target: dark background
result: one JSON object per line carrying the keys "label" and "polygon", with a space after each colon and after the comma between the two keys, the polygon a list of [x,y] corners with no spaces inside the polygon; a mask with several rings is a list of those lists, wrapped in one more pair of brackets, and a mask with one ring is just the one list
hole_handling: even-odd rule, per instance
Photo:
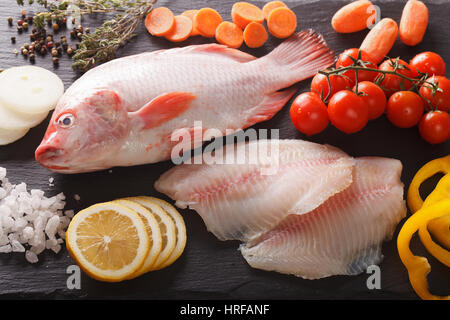
{"label": "dark background", "polygon": [[[351,277],[341,276],[311,281],[250,268],[237,250],[239,242],[221,242],[208,232],[196,212],[185,210],[183,214],[187,225],[188,239],[184,254],[176,263],[167,269],[147,274],[133,280],[114,284],[98,282],[82,274],[81,290],[68,290],[66,284],[67,279],[66,268],[74,263],[65,248],[57,255],[50,251],[39,255],[40,261],[34,265],[27,263],[23,253],[0,254],[0,298],[96,298],[207,299],[417,299],[409,284],[407,273],[398,256],[395,241],[386,242],[383,247],[384,259],[381,265],[381,290],[367,290],[366,283],[369,273]],[[34,159],[34,152],[43,136],[49,119],[31,130],[26,137],[11,145],[0,148],[0,166],[8,168],[8,176],[13,183],[26,182],[29,188],[41,188],[49,197],[63,191],[68,198],[66,209],[80,210],[93,204],[125,196],[148,195],[161,196],[154,191],[153,184],[160,174],[172,166],[170,162],[126,168],[114,168],[111,173],[107,171],[87,174],[63,175],[50,172],[40,166]],[[295,130],[290,121],[288,105],[271,120],[255,127],[280,129],[280,138],[306,139],[339,147],[352,156],[380,156],[400,159],[404,166],[402,181],[408,186],[415,172],[428,161],[449,154],[450,142],[433,147],[421,139],[417,129],[399,129],[390,124],[385,117],[372,122],[360,133],[348,136],[330,127],[323,133],[312,138],[307,138]],[[330,21],[335,11],[349,1],[286,1],[287,5],[297,13],[298,29],[313,28],[323,34],[329,45],[338,53],[348,48],[358,47],[368,31],[347,35],[336,34],[331,28]],[[416,54],[425,51],[434,51],[450,62],[450,31],[448,27],[448,17],[450,13],[450,0],[425,1],[430,11],[430,24],[424,41],[419,46],[411,48],[398,41],[390,54],[393,58],[399,56],[408,61]],[[14,0],[0,0],[0,69],[28,64],[21,55],[16,56],[11,52],[29,40],[28,33],[18,35],[15,27],[8,27],[7,16],[19,19],[21,9]],[[136,38],[117,54],[123,56],[175,46],[167,40],[150,36],[141,24]],[[168,6],[177,15],[186,10],[209,6],[219,11],[223,18],[229,20],[233,0],[194,1],[159,1],[158,5]],[[62,78],[67,89],[78,76],[71,70],[71,61],[67,56],[61,57],[59,67],[54,69],[49,55],[44,58],[36,56],[36,65],[53,70]],[[448,269],[429,258],[434,269],[429,277],[432,290],[437,294],[446,295],[450,286]],[[403,6],[406,1],[373,1],[380,6],[382,17],[390,17],[399,22]],[[281,41],[271,37],[262,49],[253,50],[242,46],[242,50],[258,56],[268,53]],[[100,15],[86,20],[84,26],[94,28],[103,21]],[[178,45],[208,43],[213,40],[194,37]],[[416,253],[424,253],[423,247],[414,240],[412,246]],[[298,85],[300,93],[309,89],[310,80]],[[11,44],[10,36],[17,36],[17,44]],[[73,199],[74,193],[81,195],[81,202]],[[49,186],[49,177],[55,178],[54,186]],[[251,1],[262,8],[264,2]],[[58,32],[58,38],[65,32]]]}

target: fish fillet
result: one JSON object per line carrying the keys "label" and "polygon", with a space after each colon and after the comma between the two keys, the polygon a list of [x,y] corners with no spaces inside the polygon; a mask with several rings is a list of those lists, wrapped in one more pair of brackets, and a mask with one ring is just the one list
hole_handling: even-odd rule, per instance
{"label": "fish fillet", "polygon": [[[222,154],[225,159],[232,153],[247,157],[239,164],[184,164],[173,168],[161,176],[155,184],[156,190],[167,195],[176,201],[176,205],[182,208],[188,207],[194,210],[201,216],[209,231],[222,240],[232,240],[251,241],[272,229],[294,211],[298,216],[309,212],[318,207],[330,197],[349,187],[352,182],[354,159],[334,147],[298,140],[261,140],[229,146]],[[267,161],[260,157],[254,161],[249,161],[256,151],[255,146],[260,151],[265,143],[268,151],[273,151]],[[277,162],[276,168],[272,167]]]}
{"label": "fish fillet", "polygon": [[382,259],[381,246],[383,241],[392,237],[395,227],[406,214],[406,208],[403,198],[403,185],[400,180],[402,166],[400,161],[380,158],[361,158],[356,160],[353,182],[350,187],[330,198],[320,206],[307,214],[299,215],[294,211],[276,227],[251,243],[244,244],[240,248],[242,255],[252,267],[265,270],[270,270],[293,275],[308,279],[316,279],[334,275],[356,275],[366,270],[368,266],[378,264]]}

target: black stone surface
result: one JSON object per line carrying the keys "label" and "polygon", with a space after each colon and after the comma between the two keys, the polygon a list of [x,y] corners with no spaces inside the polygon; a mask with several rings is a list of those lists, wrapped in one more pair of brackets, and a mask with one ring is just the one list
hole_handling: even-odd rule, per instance
{"label": "black stone surface", "polygon": [[[142,276],[134,280],[114,284],[98,282],[82,274],[80,290],[67,288],[67,268],[74,263],[65,248],[58,254],[47,252],[39,256],[39,263],[32,265],[26,262],[23,253],[0,254],[0,298],[68,298],[167,299],[417,299],[409,284],[407,273],[398,256],[395,241],[386,242],[383,247],[384,259],[381,265],[381,290],[369,290],[365,284],[370,274],[362,274],[354,277],[338,276],[320,280],[310,281],[291,276],[251,269],[237,250],[239,242],[221,242],[208,232],[200,218],[194,211],[182,211],[187,226],[188,240],[185,252],[179,260],[169,268]],[[11,145],[0,148],[0,166],[8,168],[9,178],[15,183],[26,182],[30,188],[44,189],[49,196],[63,191],[68,197],[67,209],[80,210],[93,204],[120,197],[147,194],[159,196],[153,189],[153,183],[161,174],[173,165],[169,162],[125,168],[114,168],[111,173],[107,171],[87,174],[63,175],[52,173],[41,167],[34,159],[34,152],[43,136],[49,119],[31,130],[26,137]],[[290,121],[288,105],[270,121],[260,124],[255,127],[280,129],[280,138],[308,139],[315,142],[332,144],[353,156],[380,156],[400,159],[404,166],[402,181],[408,186],[415,172],[428,161],[449,154],[450,143],[432,147],[421,139],[417,129],[399,129],[390,124],[385,117],[372,122],[360,133],[348,136],[330,127],[323,133],[312,138],[307,138],[295,130]],[[331,29],[330,20],[335,11],[347,1],[308,1],[285,1],[296,13],[299,20],[298,29],[313,28],[322,33],[330,46],[338,53],[345,49],[359,46],[367,31],[346,35],[337,34]],[[416,54],[425,51],[436,51],[450,62],[450,31],[448,27],[448,16],[450,12],[450,1],[430,1],[424,1],[429,5],[431,19],[425,40],[419,46],[411,48],[398,41],[391,52],[392,57],[400,56],[407,61]],[[16,56],[11,52],[29,40],[28,33],[18,35],[15,27],[8,27],[7,16],[13,16],[15,21],[20,17],[20,9],[13,0],[0,0],[0,68],[4,68],[28,64],[21,55]],[[159,38],[151,37],[141,24],[136,38],[119,52],[119,57],[158,49],[171,48],[174,44]],[[219,11],[225,19],[230,20],[232,0],[159,1],[159,5],[169,6],[177,15],[188,9],[209,6]],[[48,55],[45,59],[37,56],[36,65],[55,71],[63,80],[67,89],[78,76],[71,70],[71,60],[65,56],[61,58],[59,67],[55,69]],[[429,277],[432,290],[439,294],[448,294],[449,282],[449,270],[430,259],[434,269]],[[381,9],[381,15],[399,21],[404,1],[374,1]],[[258,56],[268,53],[281,41],[272,37],[262,49],[254,50],[243,47],[242,50]],[[195,37],[178,45],[208,43],[213,40]],[[101,22],[102,16],[86,19],[84,26],[93,28]],[[308,90],[310,80],[298,85],[299,93]],[[412,246],[419,253],[424,251],[415,240]],[[78,202],[73,199],[73,194],[79,194],[82,199]],[[54,177],[54,186],[49,186],[49,177]],[[16,44],[12,44],[10,39],[14,35],[17,39]],[[262,7],[263,2],[253,2]]]}

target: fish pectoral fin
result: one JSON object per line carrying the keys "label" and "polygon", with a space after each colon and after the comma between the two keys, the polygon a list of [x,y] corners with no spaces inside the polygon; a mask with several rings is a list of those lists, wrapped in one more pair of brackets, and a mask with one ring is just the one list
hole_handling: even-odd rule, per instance
{"label": "fish pectoral fin", "polygon": [[268,120],[272,118],[277,112],[281,110],[284,106],[298,90],[297,88],[291,88],[281,91],[277,91],[271,94],[265,96],[260,104],[248,110],[249,117],[245,126],[248,127],[260,122]]}
{"label": "fish pectoral fin", "polygon": [[196,97],[196,96],[189,92],[171,92],[169,93],[163,94],[155,98],[137,111],[133,112],[129,112],[129,117],[140,120],[138,121],[143,124],[143,129],[150,129],[158,126],[166,122],[175,118],[186,111],[190,107],[191,103]]}

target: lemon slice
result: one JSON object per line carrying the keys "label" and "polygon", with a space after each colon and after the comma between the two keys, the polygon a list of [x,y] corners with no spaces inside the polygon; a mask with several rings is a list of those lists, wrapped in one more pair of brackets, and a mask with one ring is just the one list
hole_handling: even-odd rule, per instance
{"label": "lemon slice", "polygon": [[162,249],[162,240],[161,233],[158,222],[152,213],[147,209],[135,202],[123,199],[119,199],[112,202],[125,206],[138,214],[143,221],[150,240],[150,249],[146,258],[143,265],[131,276],[133,277],[148,272],[151,268],[159,255]]}
{"label": "lemon slice", "polygon": [[102,281],[115,282],[124,280],[138,270],[143,265],[149,250],[149,238],[144,223],[137,213],[119,204],[109,202],[94,205],[77,213],[69,225],[66,235],[66,244],[69,252],[80,267],[91,277]]}
{"label": "lemon slice", "polygon": [[175,223],[176,231],[176,244],[175,248],[169,258],[159,266],[154,266],[158,269],[161,269],[167,267],[176,261],[180,257],[184,250],[186,244],[186,240],[187,236],[186,233],[186,229],[183,217],[179,213],[174,206],[164,200],[153,197],[138,197],[138,198],[152,202],[159,206],[166,211]]}
{"label": "lemon slice", "polygon": [[161,265],[169,258],[173,251],[176,245],[176,229],[175,224],[171,217],[159,206],[152,202],[142,198],[138,197],[132,197],[130,198],[125,198],[125,200],[133,201],[141,205],[153,213],[155,217],[158,222],[161,232],[162,240],[162,249],[157,259],[151,269],[152,270],[157,270],[157,267]]}

